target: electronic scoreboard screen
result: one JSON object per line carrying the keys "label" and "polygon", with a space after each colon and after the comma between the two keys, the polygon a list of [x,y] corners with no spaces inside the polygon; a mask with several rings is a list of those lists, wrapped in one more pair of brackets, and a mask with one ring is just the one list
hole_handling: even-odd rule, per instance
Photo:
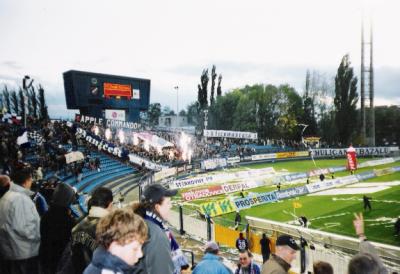
{"label": "electronic scoreboard screen", "polygon": [[107,83],[104,83],[104,96],[107,98],[111,96],[126,97],[129,99],[131,99],[132,95],[132,90],[131,85],[121,84],[109,83],[105,82]]}

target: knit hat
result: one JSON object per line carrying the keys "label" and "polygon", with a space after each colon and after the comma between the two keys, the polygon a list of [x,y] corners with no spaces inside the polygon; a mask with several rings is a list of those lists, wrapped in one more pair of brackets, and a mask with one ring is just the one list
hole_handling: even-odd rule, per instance
{"label": "knit hat", "polygon": [[205,246],[205,250],[206,254],[208,252],[219,251],[219,247],[217,243],[212,241],[208,242],[207,242]]}
{"label": "knit hat", "polygon": [[282,235],[280,236],[279,236],[276,242],[276,246],[288,246],[294,250],[299,250],[299,247],[295,240],[290,236],[288,235]]}
{"label": "knit hat", "polygon": [[177,194],[177,190],[171,190],[167,189],[161,185],[159,184],[155,184],[148,186],[145,190],[142,196],[142,201],[146,201],[154,204],[159,203],[162,199],[164,197],[171,197],[176,195]]}

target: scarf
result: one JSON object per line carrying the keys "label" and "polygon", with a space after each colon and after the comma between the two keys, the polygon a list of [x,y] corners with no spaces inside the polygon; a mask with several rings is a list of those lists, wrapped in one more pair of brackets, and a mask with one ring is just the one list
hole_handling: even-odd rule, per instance
{"label": "scarf", "polygon": [[180,273],[181,271],[181,266],[187,265],[189,264],[187,259],[180,248],[172,233],[169,229],[165,221],[158,216],[158,215],[153,212],[149,211],[146,211],[145,216],[144,218],[154,223],[160,227],[166,234],[170,242],[171,251],[171,255],[175,268],[174,274],[175,273]]}

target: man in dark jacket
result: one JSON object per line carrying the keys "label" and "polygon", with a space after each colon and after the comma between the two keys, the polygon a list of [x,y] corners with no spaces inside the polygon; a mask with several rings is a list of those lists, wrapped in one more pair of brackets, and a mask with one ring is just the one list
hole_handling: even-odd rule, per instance
{"label": "man in dark jacket", "polygon": [[291,266],[290,264],[296,257],[296,253],[299,249],[299,247],[295,241],[291,236],[287,235],[282,235],[277,238],[276,244],[276,253],[271,255],[270,259],[265,262],[262,267],[262,274],[283,274],[288,273]]}
{"label": "man in dark jacket", "polygon": [[58,263],[65,248],[71,237],[71,231],[74,224],[74,220],[71,215],[69,207],[75,200],[75,191],[68,184],[60,183],[56,188],[53,194],[52,202],[51,202],[49,210],[43,215],[40,226],[41,238],[41,243],[39,251],[40,258],[43,273],[48,274],[56,273]]}
{"label": "man in dark jacket", "polygon": [[261,250],[263,258],[263,263],[264,263],[269,259],[271,251],[270,248],[270,240],[266,235],[264,232],[262,235],[262,239],[260,241]]}
{"label": "man in dark jacket", "polygon": [[145,273],[142,269],[135,265],[143,255],[142,246],[147,237],[147,227],[143,219],[128,209],[118,209],[101,219],[98,224],[96,235],[99,246],[94,252],[92,261],[89,266],[85,269],[84,274],[119,273],[133,274],[136,273]]}
{"label": "man in dark jacket", "polygon": [[241,216],[239,210],[236,211],[235,220],[235,230],[237,230],[241,222]]}
{"label": "man in dark jacket", "polygon": [[113,207],[113,195],[110,189],[103,187],[98,187],[93,193],[88,203],[89,211],[89,215],[77,225],[73,228],[72,233],[71,247],[72,253],[72,260],[75,273],[81,274],[88,265],[92,259],[93,253],[97,247],[96,238],[96,226],[101,218],[109,214]]}
{"label": "man in dark jacket", "polygon": [[366,210],[368,208],[370,212],[371,210],[370,198],[371,199],[372,199],[371,197],[367,197],[365,194],[363,197],[364,210]]}

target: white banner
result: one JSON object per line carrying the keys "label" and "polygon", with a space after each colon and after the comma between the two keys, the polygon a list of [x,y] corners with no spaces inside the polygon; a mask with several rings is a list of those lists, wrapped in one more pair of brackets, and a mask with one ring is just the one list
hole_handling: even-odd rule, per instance
{"label": "white banner", "polygon": [[120,110],[106,109],[105,112],[105,118],[107,119],[114,120],[125,121],[125,112],[124,110]]}
{"label": "white banner", "polygon": [[[362,148],[355,148],[357,157],[367,156],[382,155],[387,155],[394,151],[398,151],[400,149],[397,147],[364,147],[366,148],[360,147]],[[340,149],[336,148],[331,148],[333,149],[313,149],[312,152],[315,158],[316,157],[345,157],[346,155],[347,148]]]}
{"label": "white banner", "polygon": [[84,158],[84,156],[82,152],[78,151],[74,151],[64,155],[66,159],[66,163],[68,164],[73,162],[83,160]]}
{"label": "white banner", "polygon": [[366,167],[370,166],[369,167],[381,165],[395,162],[394,158],[383,158],[385,159],[373,160],[362,163],[361,162],[358,166],[359,168]]}
{"label": "white banner", "polygon": [[204,130],[204,135],[205,137],[216,138],[226,138],[245,139],[257,139],[257,133],[249,132],[234,131],[214,130]]}
{"label": "white banner", "polygon": [[213,158],[215,159],[210,159],[202,161],[201,164],[201,168],[205,170],[212,170],[221,167],[225,167],[227,166],[227,162],[225,158]]}
{"label": "white banner", "polygon": [[154,180],[157,181],[158,181],[167,177],[169,177],[175,175],[177,170],[175,167],[171,167],[173,168],[169,168],[163,169],[160,171],[154,174]]}
{"label": "white banner", "polygon": [[167,167],[160,165],[154,163],[138,156],[134,154],[130,154],[128,155],[130,162],[131,162],[136,164],[142,166],[143,162],[144,163],[145,167],[152,170],[161,170],[167,168]]}
{"label": "white banner", "polygon": [[238,156],[234,157],[228,157],[227,159],[227,163],[233,165],[231,164],[238,163],[240,162],[240,157]]}
{"label": "white banner", "polygon": [[260,160],[272,159],[276,159],[277,157],[276,153],[271,153],[267,154],[256,154],[251,156],[251,160],[253,161]]}
{"label": "white banner", "polygon": [[213,182],[213,176],[206,176],[208,177],[203,177],[187,179],[185,180],[173,181],[169,186],[174,189],[179,188],[183,188],[196,186],[205,184]]}

